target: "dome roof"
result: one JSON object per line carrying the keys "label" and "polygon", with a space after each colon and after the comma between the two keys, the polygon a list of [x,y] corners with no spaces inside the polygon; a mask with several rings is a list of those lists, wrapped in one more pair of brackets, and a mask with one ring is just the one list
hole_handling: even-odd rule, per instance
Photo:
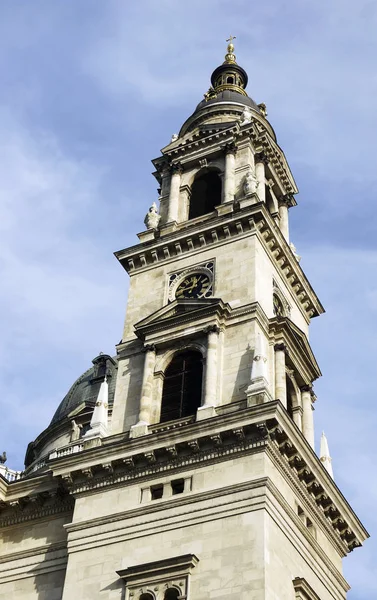
{"label": "dome roof", "polygon": [[99,388],[106,374],[108,380],[109,390],[109,407],[113,404],[115,390],[117,363],[109,355],[101,354],[93,360],[93,366],[81,375],[74,383],[59,405],[51,421],[50,427],[65,418],[83,403],[94,403],[98,396]]}
{"label": "dome roof", "polygon": [[254,109],[258,112],[260,112],[260,109],[254,100],[248,96],[243,95],[236,91],[226,89],[220,92],[218,92],[216,96],[207,100],[203,99],[197,106],[194,112],[196,112],[204,108],[215,104],[227,102],[236,103],[244,105]]}
{"label": "dome roof", "polygon": [[107,378],[108,386],[108,405],[111,410],[114,400],[118,364],[117,359],[105,354],[100,354],[92,361],[93,366],[82,374],[74,383],[59,405],[48,427],[38,435],[34,441],[30,442],[26,451],[25,462],[25,468],[29,467],[54,448],[61,447],[69,443],[71,427],[71,419],[80,418],[85,425],[85,418],[89,421],[103,381]]}
{"label": "dome roof", "polygon": [[198,124],[202,124],[213,119],[214,115],[221,113],[228,117],[228,121],[234,121],[236,116],[240,116],[246,107],[262,115],[263,113],[257,103],[251,98],[250,98],[245,90],[248,82],[248,76],[245,70],[236,63],[236,57],[234,53],[233,37],[231,35],[227,49],[224,62],[214,70],[211,76],[211,86],[208,91],[204,94],[204,98],[197,106],[194,112],[185,122],[181,128],[179,137],[194,129]]}

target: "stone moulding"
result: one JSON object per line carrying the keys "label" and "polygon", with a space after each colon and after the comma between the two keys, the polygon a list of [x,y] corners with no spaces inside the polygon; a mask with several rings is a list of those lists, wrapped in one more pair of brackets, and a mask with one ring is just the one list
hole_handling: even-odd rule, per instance
{"label": "stone moulding", "polygon": [[256,235],[261,243],[265,248],[271,260],[298,301],[303,315],[308,323],[311,317],[317,316],[323,313],[324,309],[299,264],[294,257],[286,241],[263,203],[259,202],[235,212],[197,223],[184,222],[185,230],[178,230],[162,239],[133,246],[115,253],[116,257],[125,269],[130,274],[153,268],[157,262],[170,262],[175,260],[177,256],[177,244],[179,248],[179,255],[186,254],[196,254],[202,252],[203,247],[212,247],[228,243],[236,238],[242,239],[251,235]]}
{"label": "stone moulding", "polygon": [[58,514],[63,513],[72,512],[74,507],[74,498],[70,495],[66,494],[64,497],[55,499],[54,503],[39,506],[35,496],[25,497],[20,498],[20,501],[16,503],[5,503],[0,509],[0,528],[14,525],[24,523],[28,521],[40,519],[45,519]]}
{"label": "stone moulding", "polygon": [[158,579],[162,576],[180,574],[188,574],[198,564],[199,560],[194,554],[187,554],[149,563],[147,563],[130,567],[117,571],[117,573],[125,582],[140,582],[140,580]]}
{"label": "stone moulding", "polygon": [[[49,460],[50,471],[43,476],[9,484],[9,489],[17,485],[18,495],[13,493],[8,502],[6,496],[1,509],[9,511],[4,517],[9,524],[35,518],[69,509],[69,501],[73,502],[71,496],[56,499],[56,507],[50,507],[42,498],[42,507],[35,501],[44,479],[46,486],[54,486],[57,495],[56,486],[59,479],[66,493],[75,495],[100,492],[104,487],[124,485],[128,481],[161,476],[169,471],[190,469],[198,463],[210,464],[261,451],[267,451],[280,470],[307,502],[324,528],[334,536],[347,552],[361,544],[368,534],[300,432],[293,424],[279,401],[272,401],[255,407],[240,409],[234,413],[218,416],[201,422],[187,423],[176,432],[173,452],[170,430],[161,430],[150,434],[148,450],[146,454],[143,440],[126,440],[113,446],[109,437],[107,444],[94,450],[85,450],[79,454]],[[28,505],[37,507],[29,512]],[[195,447],[188,443],[195,441]]]}
{"label": "stone moulding", "polygon": [[295,596],[296,600],[320,600],[320,597],[316,594],[311,586],[307,582],[304,578],[296,577],[293,581],[293,585],[295,592]]}

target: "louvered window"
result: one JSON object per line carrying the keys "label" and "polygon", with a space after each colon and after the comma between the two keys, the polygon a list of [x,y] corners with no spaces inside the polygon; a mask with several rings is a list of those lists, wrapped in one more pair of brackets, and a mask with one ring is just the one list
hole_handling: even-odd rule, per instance
{"label": "louvered window", "polygon": [[176,355],[166,370],[165,374],[162,398],[161,413],[160,421],[164,422],[195,414],[198,408],[201,404],[202,380],[202,356],[199,352],[193,351],[188,351]]}

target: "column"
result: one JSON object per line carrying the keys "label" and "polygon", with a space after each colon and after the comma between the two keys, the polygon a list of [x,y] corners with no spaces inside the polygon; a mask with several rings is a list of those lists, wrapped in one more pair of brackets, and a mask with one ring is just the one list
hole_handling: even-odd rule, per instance
{"label": "column", "polygon": [[285,408],[287,408],[286,376],[285,361],[286,347],[283,343],[279,343],[274,345],[275,355],[275,398],[280,400]]}
{"label": "column", "polygon": [[144,347],[145,357],[140,402],[138,423],[131,427],[130,437],[134,438],[148,433],[148,426],[150,422],[150,417],[152,397],[154,372],[156,360],[156,349],[153,344]]}
{"label": "column", "polygon": [[206,364],[204,388],[204,402],[202,406],[198,408],[197,415],[197,420],[202,420],[216,415],[215,407],[217,403],[217,386],[218,364],[218,348],[220,328],[215,325],[209,327],[204,330],[207,335],[207,347]]}
{"label": "column", "polygon": [[258,182],[257,193],[260,201],[265,202],[266,200],[265,179],[266,181],[265,171],[265,167],[268,163],[268,159],[267,155],[263,152],[255,153],[255,169],[256,177]]}
{"label": "column", "polygon": [[301,396],[303,412],[302,421],[302,431],[304,436],[307,440],[311,447],[314,449],[314,422],[313,418],[312,397],[312,389],[310,385],[306,385],[301,388]]}
{"label": "column", "polygon": [[293,194],[287,194],[279,197],[278,201],[280,221],[280,228],[285,239],[289,244],[289,227],[288,210],[293,204]]}
{"label": "column", "polygon": [[235,144],[232,142],[225,145],[225,163],[224,184],[223,203],[232,202],[234,201],[235,191],[235,154],[237,149]]}
{"label": "column", "polygon": [[171,174],[170,189],[169,198],[168,215],[167,222],[178,222],[179,200],[181,179],[181,175],[183,170],[180,163],[172,164],[170,170]]}

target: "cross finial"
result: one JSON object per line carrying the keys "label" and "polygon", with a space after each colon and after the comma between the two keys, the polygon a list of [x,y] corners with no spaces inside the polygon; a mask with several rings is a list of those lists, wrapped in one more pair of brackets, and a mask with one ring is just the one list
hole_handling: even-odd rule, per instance
{"label": "cross finial", "polygon": [[233,40],[236,39],[236,36],[229,35],[231,36],[226,40],[228,43],[227,49],[227,53],[225,56],[225,63],[234,63],[236,62],[236,58],[234,54],[234,49]]}

